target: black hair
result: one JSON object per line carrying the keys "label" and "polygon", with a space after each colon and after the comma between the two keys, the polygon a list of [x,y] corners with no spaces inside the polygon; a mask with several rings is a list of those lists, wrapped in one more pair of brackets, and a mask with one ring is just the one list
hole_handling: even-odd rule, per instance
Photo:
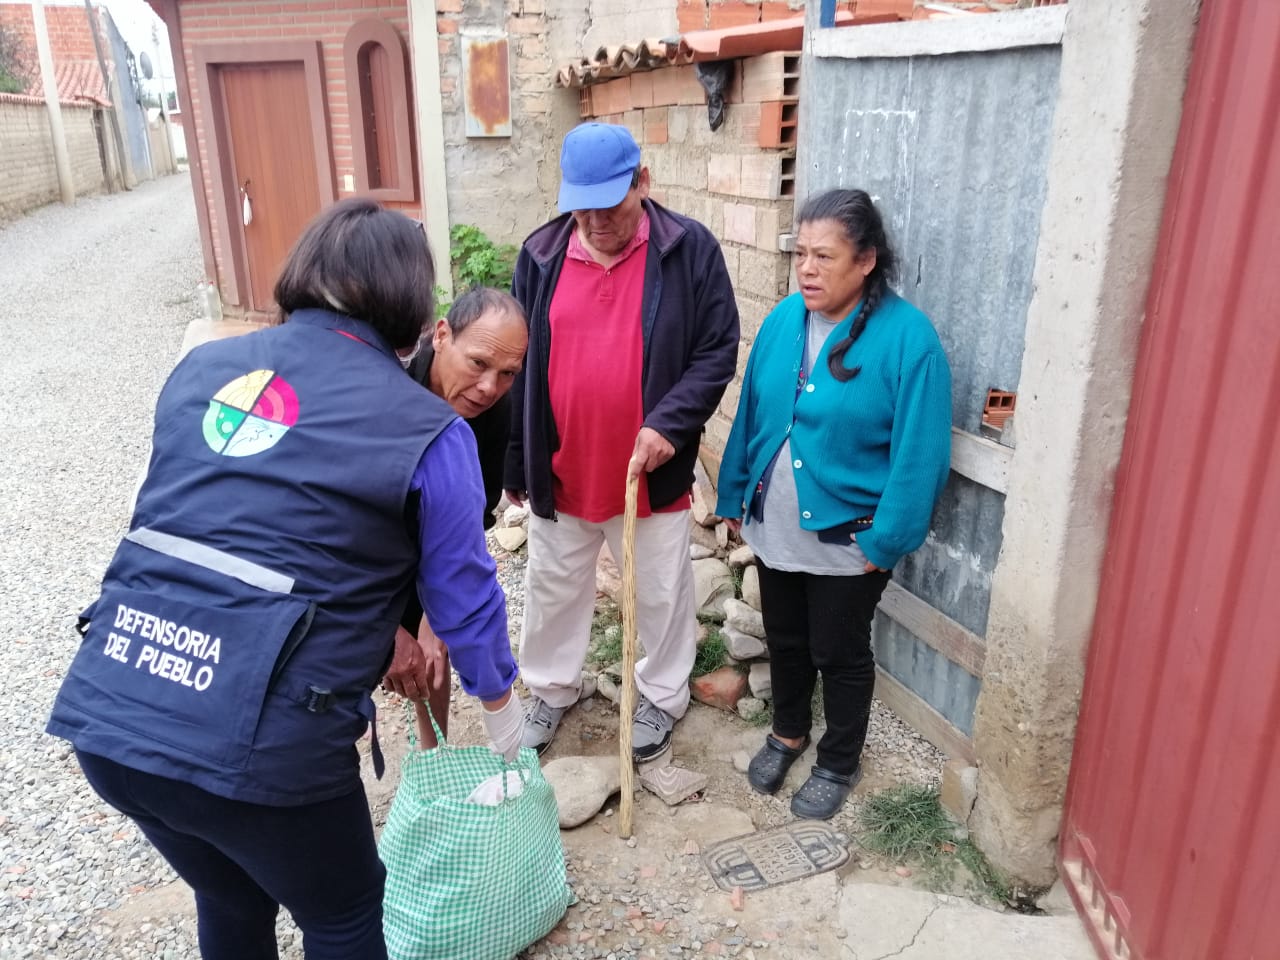
{"label": "black hair", "polygon": [[273,291],[282,323],[293,310],[309,308],[331,309],[371,324],[397,350],[413,347],[433,317],[435,272],[430,248],[422,224],[366,198],[347,198],[324,210],[307,225],[286,259]]}
{"label": "black hair", "polygon": [[811,197],[803,206],[797,218],[797,225],[820,221],[831,221],[839,223],[857,255],[874,248],[877,262],[865,280],[861,308],[854,320],[848,335],[833,345],[828,356],[828,367],[838,381],[848,381],[857,376],[862,367],[847,368],[844,363],[845,356],[863,331],[869,318],[881,301],[889,284],[897,275],[898,258],[887,239],[880,213],[867,193],[858,189],[834,189]]}
{"label": "black hair", "polygon": [[527,323],[526,313],[520,303],[510,294],[497,288],[482,286],[475,286],[468,290],[455,300],[448,311],[447,320],[451,333],[455,336],[461,333],[483,314],[492,311],[500,311]]}

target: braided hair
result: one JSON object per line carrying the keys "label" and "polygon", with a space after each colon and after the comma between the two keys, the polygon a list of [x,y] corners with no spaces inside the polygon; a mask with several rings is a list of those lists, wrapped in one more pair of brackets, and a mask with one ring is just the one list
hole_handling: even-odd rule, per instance
{"label": "braided hair", "polygon": [[844,363],[845,356],[862,333],[871,315],[879,305],[890,282],[897,274],[897,256],[888,242],[880,213],[867,193],[858,189],[833,189],[812,197],[804,204],[797,218],[797,226],[810,222],[829,221],[839,223],[857,256],[872,248],[876,254],[876,264],[865,280],[861,308],[854,319],[849,334],[833,345],[828,356],[828,365],[831,373],[838,381],[845,382],[857,376],[862,367],[847,368]]}

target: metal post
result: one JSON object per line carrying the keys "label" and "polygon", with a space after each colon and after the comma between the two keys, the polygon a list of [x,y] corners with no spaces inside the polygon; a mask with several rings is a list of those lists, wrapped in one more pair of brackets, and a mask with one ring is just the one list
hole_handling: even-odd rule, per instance
{"label": "metal post", "polygon": [[65,134],[62,119],[47,24],[42,0],[31,0],[34,30],[37,47],[39,64],[48,116],[61,201],[65,204],[72,204],[76,198]]}

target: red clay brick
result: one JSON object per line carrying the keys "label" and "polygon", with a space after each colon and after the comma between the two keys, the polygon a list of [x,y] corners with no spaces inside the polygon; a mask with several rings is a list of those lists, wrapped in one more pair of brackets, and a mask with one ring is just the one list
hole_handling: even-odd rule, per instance
{"label": "red clay brick", "polygon": [[677,21],[678,29],[681,33],[705,29],[707,25],[707,4],[701,0],[697,2],[688,2],[681,0],[677,8]]}
{"label": "red clay brick", "polygon": [[899,19],[908,20],[913,18],[915,11],[915,0],[856,0],[854,7],[855,16],[878,16],[888,14],[896,15]]}
{"label": "red clay brick", "polygon": [[760,7],[755,4],[742,3],[737,0],[728,0],[722,3],[712,3],[708,9],[708,24],[711,29],[723,29],[754,24],[760,22]]}
{"label": "red clay brick", "polygon": [[[630,75],[630,103],[633,108],[648,108],[653,106],[653,82],[652,75],[647,72],[641,72]],[[664,126],[665,124],[665,110],[664,112]]]}
{"label": "red clay brick", "polygon": [[455,34],[459,32],[459,22],[456,18],[448,17],[437,17],[437,32],[442,35]]}
{"label": "red clay brick", "polygon": [[644,114],[644,143],[649,144],[666,144],[668,140],[668,107],[663,107],[645,109]]}

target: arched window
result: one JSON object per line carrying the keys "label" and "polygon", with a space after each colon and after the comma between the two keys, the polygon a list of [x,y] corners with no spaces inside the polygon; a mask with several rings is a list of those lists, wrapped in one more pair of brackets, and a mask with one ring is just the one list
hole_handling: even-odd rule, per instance
{"label": "arched window", "polygon": [[344,59],[356,184],[359,192],[379,200],[415,201],[416,193],[407,73],[407,56],[402,38],[390,23],[379,19],[367,19],[354,23],[347,33],[344,44]]}

